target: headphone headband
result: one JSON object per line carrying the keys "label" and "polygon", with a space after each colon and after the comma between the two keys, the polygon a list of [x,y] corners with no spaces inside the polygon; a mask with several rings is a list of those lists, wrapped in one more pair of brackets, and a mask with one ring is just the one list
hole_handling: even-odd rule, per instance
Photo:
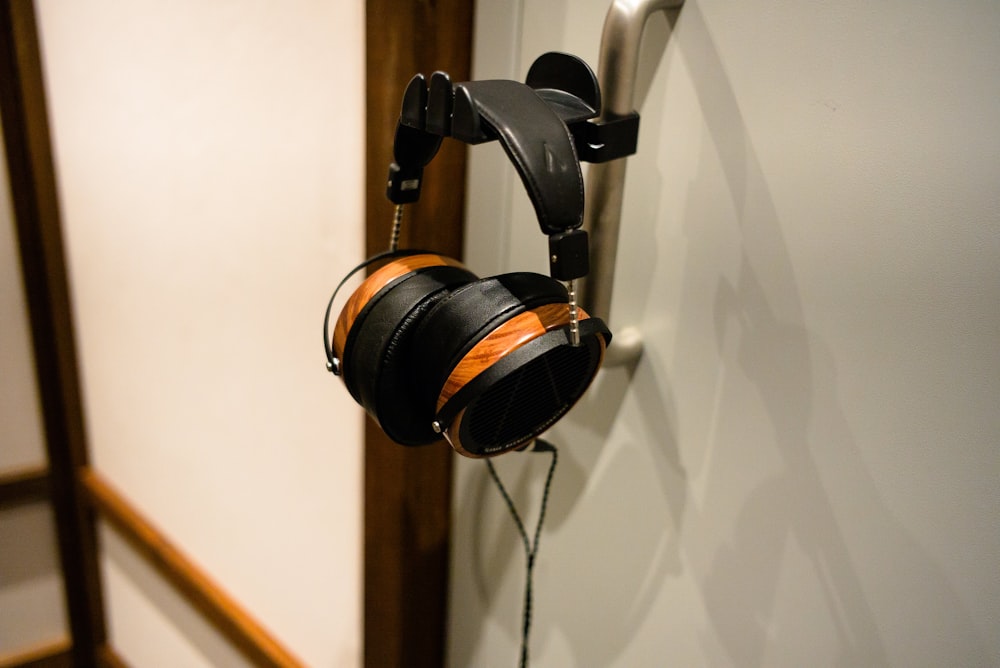
{"label": "headphone headband", "polygon": [[510,80],[489,80],[460,83],[455,89],[452,136],[470,143],[482,141],[481,137],[496,138],[515,167],[533,204],[543,234],[552,235],[576,229],[582,224],[584,201],[583,178],[574,142],[566,125],[547,103],[528,85]]}
{"label": "headphone headband", "polygon": [[390,167],[387,189],[387,197],[396,204],[413,203],[419,198],[423,169],[437,153],[443,137],[450,136],[469,145],[498,140],[517,171],[533,205],[541,231],[550,237],[578,230],[583,223],[584,189],[578,147],[580,128],[598,115],[600,107],[600,91],[592,71],[582,60],[566,54],[548,53],[538,58],[529,71],[526,83],[504,80],[471,81],[453,85],[446,72],[434,72],[428,81],[421,73],[414,76],[406,88],[394,140],[394,161]]}

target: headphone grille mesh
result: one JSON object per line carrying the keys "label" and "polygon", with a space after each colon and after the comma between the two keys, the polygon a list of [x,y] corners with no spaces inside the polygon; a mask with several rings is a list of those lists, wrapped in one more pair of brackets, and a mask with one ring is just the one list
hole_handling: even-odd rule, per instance
{"label": "headphone grille mesh", "polygon": [[589,345],[574,347],[560,346],[533,360],[491,387],[467,408],[464,423],[478,451],[502,450],[539,434],[567,412],[588,387],[599,360]]}

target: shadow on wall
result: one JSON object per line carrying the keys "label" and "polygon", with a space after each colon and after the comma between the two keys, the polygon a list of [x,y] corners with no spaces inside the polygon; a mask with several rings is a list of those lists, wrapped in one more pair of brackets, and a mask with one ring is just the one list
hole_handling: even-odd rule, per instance
{"label": "shadow on wall", "polygon": [[[714,300],[715,333],[721,365],[736,363],[753,386],[773,428],[773,444],[780,458],[780,469],[760,482],[742,499],[732,535],[711,554],[690,558],[717,638],[730,660],[740,665],[762,665],[779,657],[809,660],[810,652],[795,634],[808,628],[780,628],[773,624],[785,548],[794,542],[808,559],[826,608],[824,616],[811,609],[801,624],[827,623],[838,649],[833,665],[889,665],[900,647],[887,648],[882,629],[902,622],[905,632],[893,640],[938,648],[961,665],[981,665],[989,656],[959,598],[940,567],[886,508],[877,486],[869,474],[838,399],[836,359],[820,335],[807,329],[791,260],[778,215],[720,57],[697,4],[686,10],[680,43],[736,213],[742,252],[736,282],[720,276]],[[864,544],[846,540],[831,501],[834,496],[865,509]],[[698,193],[695,183],[689,193],[688,238],[696,242],[707,219],[692,213],[718,193]],[[859,555],[888,562],[874,568],[889,577],[881,582],[861,579],[856,562]],[[713,492],[726,493],[710,485],[701,509],[692,508],[686,525],[703,524],[694,514],[711,510]],[[892,592],[896,608],[874,611],[869,600],[876,590],[884,601],[886,589]],[[720,411],[739,394],[723,385]],[[705,299],[694,286],[682,291],[686,299]],[[732,447],[750,449],[764,444],[735,441]],[[677,362],[682,364],[684,341],[679,338]],[[706,656],[712,656],[714,640],[705,643]],[[910,660],[922,654],[905,648]],[[834,481],[839,490],[829,489],[824,481]],[[682,551],[690,541],[681,536]]]}
{"label": "shadow on wall", "polygon": [[[646,367],[606,369],[570,415],[547,436],[559,447],[559,463],[550,498],[535,579],[538,595],[534,598],[532,649],[543,648],[553,632],[569,634],[575,665],[608,665],[631,640],[635,627],[648,615],[659,591],[655,583],[679,574],[677,537],[687,489],[677,453],[667,387],[642,398],[644,432],[628,450],[647,442],[661,442],[663,450],[648,454],[649,474],[642,482],[642,489],[657,488],[671,517],[666,523],[659,511],[636,513],[629,497],[619,492],[636,484],[629,457],[613,457],[611,466],[601,471],[599,488],[588,488],[631,385],[636,381],[646,387],[657,386],[657,378]],[[498,625],[509,644],[519,642],[524,571],[523,544],[483,465],[464,478],[454,532],[454,560],[469,556],[468,571],[474,600],[462,599],[462,610],[453,610],[450,632],[476,639],[487,638],[492,625]],[[548,456],[500,457],[495,464],[531,533],[536,522]],[[639,106],[651,87],[658,63],[662,62],[670,27],[677,15],[673,13],[669,20],[651,22],[644,42],[635,100]],[[574,547],[591,542],[621,546],[614,561],[594,564],[591,555],[574,553]],[[449,657],[449,666],[476,666],[475,642],[451,645],[460,652]],[[608,615],[609,610],[629,610],[627,615]],[[643,137],[648,138],[657,129],[652,123]],[[573,610],[569,626],[565,609]],[[477,463],[460,462],[460,466],[473,466]]]}
{"label": "shadow on wall", "polygon": [[[735,249],[725,271],[693,261],[680,274],[680,304],[670,348],[654,340],[635,368],[606,370],[552,439],[563,445],[536,577],[534,649],[561,642],[579,665],[612,665],[640,635],[667,661],[676,647],[700,644],[694,654],[703,664],[753,666],[816,660],[816,652],[837,648],[821,662],[830,665],[888,665],[920,655],[919,644],[941,648],[960,665],[989,664],[989,653],[941,568],[892,514],[869,473],[838,398],[837,361],[829,345],[807,324],[781,222],[719,53],[697,4],[689,1],[675,27],[676,48],[689,70],[707,133],[688,188],[683,227],[689,258],[714,257],[711,245],[722,238]],[[455,537],[472,542],[470,563],[476,599],[459,612],[461,632],[485,636],[499,628],[510,643],[518,639],[523,558],[519,540],[483,469],[469,477],[462,493]],[[705,444],[678,443],[677,392],[666,378],[710,376],[715,377],[695,390],[705,395],[691,401],[708,407]],[[501,470],[519,508],[537,509],[547,458],[503,459]],[[799,550],[812,573],[795,572],[796,582],[810,585],[790,603],[783,587],[790,547]],[[654,215],[628,220],[629,235],[654,240],[664,224]],[[740,422],[758,408],[770,438],[748,440]],[[843,528],[835,510],[849,504],[863,510],[864,526]],[[644,39],[644,62],[655,49],[655,32]],[[763,459],[770,466],[740,470],[744,462]],[[472,665],[471,655],[450,657],[454,666]],[[793,623],[787,623],[789,605],[802,605]],[[647,122],[642,140],[649,146],[654,124]],[[704,175],[705,166],[720,165],[721,175]],[[715,332],[715,347],[704,345],[705,332]],[[895,600],[897,608],[876,607],[875,601]],[[642,258],[643,267],[658,267],[657,257]],[[656,245],[648,242],[642,252],[655,253]],[[721,205],[735,215],[715,215]],[[720,181],[728,188],[728,201],[719,190]],[[651,296],[647,309],[661,308]],[[655,183],[648,197],[659,197]]]}

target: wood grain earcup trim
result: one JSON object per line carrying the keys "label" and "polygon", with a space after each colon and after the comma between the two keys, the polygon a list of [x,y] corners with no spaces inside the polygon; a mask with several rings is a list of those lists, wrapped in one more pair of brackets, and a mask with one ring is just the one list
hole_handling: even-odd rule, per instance
{"label": "wood grain earcup trim", "polygon": [[600,368],[611,334],[602,320],[588,317],[580,321],[580,346],[571,346],[568,325],[557,326],[531,338],[495,360],[462,386],[438,411],[436,420],[444,436],[458,453],[471,457],[493,456],[522,447],[550,427],[572,408],[589,386]]}
{"label": "wood grain earcup trim", "polygon": [[419,353],[413,349],[413,333],[425,314],[452,290],[477,279],[470,271],[449,264],[424,267],[398,277],[371,297],[357,315],[345,340],[341,376],[350,393],[378,423],[389,437],[402,445],[421,445],[441,439],[430,427],[434,410],[433,401],[424,401],[419,393],[414,392],[412,360]]}
{"label": "wood grain earcup trim", "polygon": [[427,314],[416,333],[420,355],[414,360],[415,376],[421,393],[427,396],[431,406],[435,405],[446,380],[455,366],[475,344],[505,322],[525,311],[548,304],[566,304],[568,297],[565,286],[550,277],[532,272],[515,272],[498,276],[484,278],[456,289]]}
{"label": "wood grain earcup trim", "polygon": [[333,340],[333,351],[336,358],[343,359],[347,337],[357,317],[374,296],[394,281],[413,271],[435,266],[449,266],[465,269],[464,265],[449,257],[431,253],[406,256],[392,261],[381,267],[366,278],[348,299],[341,311],[335,324]]}
{"label": "wood grain earcup trim", "polygon": [[[544,305],[519,314],[502,324],[477,342],[454,367],[440,391],[436,404],[436,410],[440,411],[447,402],[463,387],[480,373],[514,350],[546,332],[569,323],[569,308],[567,303],[557,303]],[[581,320],[589,317],[584,310],[578,308]]]}

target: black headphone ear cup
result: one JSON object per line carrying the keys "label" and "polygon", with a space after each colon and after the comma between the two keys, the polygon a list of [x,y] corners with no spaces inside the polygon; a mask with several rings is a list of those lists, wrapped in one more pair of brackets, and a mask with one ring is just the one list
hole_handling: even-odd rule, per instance
{"label": "black headphone ear cup", "polygon": [[600,366],[610,334],[603,322],[580,311],[580,346],[570,345],[568,295],[564,285],[545,275],[520,272],[475,281],[451,292],[426,313],[414,336],[414,350],[419,352],[416,368],[418,380],[415,392],[433,402],[436,426],[459,453],[469,456],[491,456],[522,446],[560,419],[584,393]]}
{"label": "black headphone ear cup", "polygon": [[417,392],[433,405],[437,402],[440,392],[454,365],[484,336],[506,321],[520,313],[546,304],[566,303],[568,299],[566,288],[559,282],[547,276],[529,272],[517,272],[481,279],[456,289],[438,303],[426,316],[415,334],[416,348],[420,353],[416,364],[418,380]]}
{"label": "black headphone ear cup", "polygon": [[412,355],[411,351],[412,335],[424,315],[453,288],[464,285],[477,279],[474,274],[458,266],[429,266],[412,271],[396,278],[369,298],[355,317],[344,342],[342,364],[344,381],[352,395],[378,423],[390,438],[403,445],[420,445],[432,442],[441,437],[432,430],[433,405],[429,405],[413,392]]}
{"label": "black headphone ear cup", "polygon": [[474,457],[491,456],[522,447],[553,425],[569,411],[588,388],[599,370],[611,334],[601,319],[587,317],[584,312],[578,324],[579,342],[572,344],[568,324],[552,326],[516,347],[494,358],[490,364],[475,374],[464,374],[463,368],[470,357],[475,366],[475,348],[459,365],[443,391],[436,419],[449,443],[461,454]]}

